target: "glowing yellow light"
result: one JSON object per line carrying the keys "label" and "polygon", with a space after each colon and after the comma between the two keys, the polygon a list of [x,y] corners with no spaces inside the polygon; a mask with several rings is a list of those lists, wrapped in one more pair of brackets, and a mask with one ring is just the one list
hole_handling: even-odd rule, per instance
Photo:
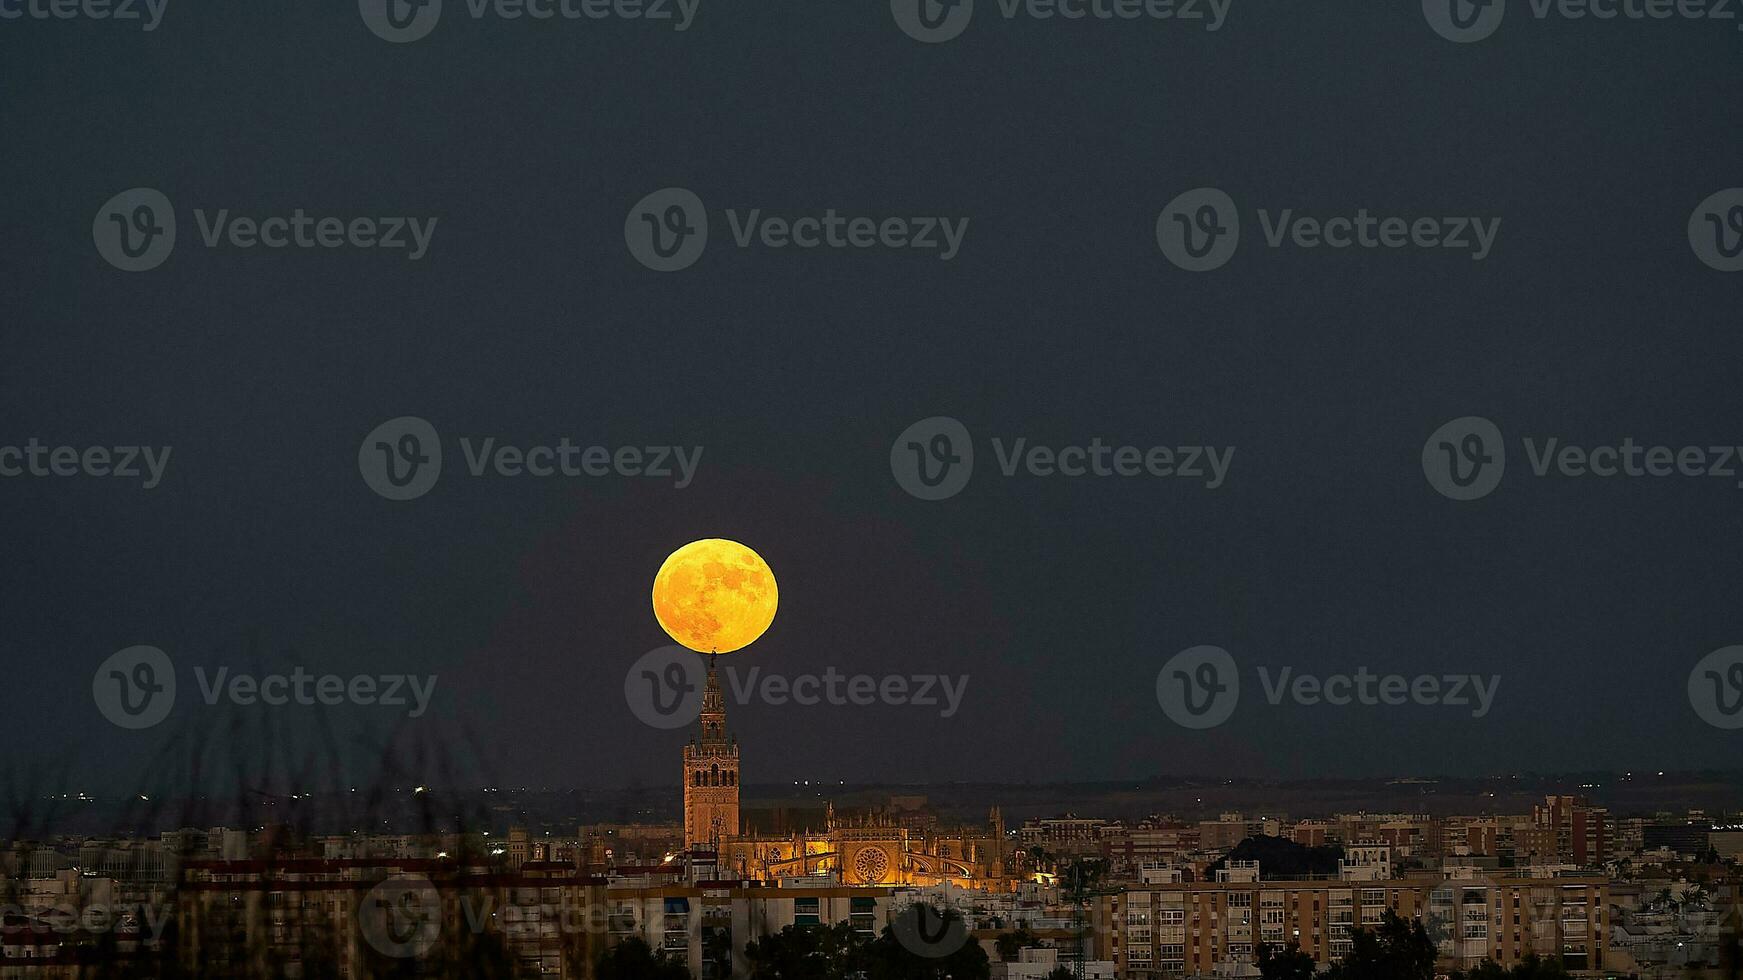
{"label": "glowing yellow light", "polygon": [[725,653],[744,648],[762,635],[771,624],[777,608],[778,590],[771,569],[753,549],[726,539],[702,539],[686,545],[669,555],[657,573],[652,590],[653,611],[662,628],[677,642],[690,649],[706,653]]}

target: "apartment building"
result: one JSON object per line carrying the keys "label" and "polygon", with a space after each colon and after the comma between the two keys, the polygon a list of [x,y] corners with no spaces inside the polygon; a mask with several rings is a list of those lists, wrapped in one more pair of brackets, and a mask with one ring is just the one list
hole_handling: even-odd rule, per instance
{"label": "apartment building", "polygon": [[1559,959],[1568,970],[1601,970],[1613,966],[1608,960],[1611,935],[1609,881],[1595,878],[1526,878],[1481,877],[1443,883],[1430,894],[1427,920],[1449,966],[1467,968],[1488,959],[1510,967],[1531,953],[1545,959]]}
{"label": "apartment building", "polygon": [[1610,817],[1607,809],[1591,805],[1587,799],[1574,796],[1552,795],[1545,798],[1545,803],[1533,807],[1533,823],[1538,832],[1529,851],[1539,857],[1554,856],[1563,861],[1583,866],[1598,866],[1610,859],[1612,852]]}
{"label": "apartment building", "polygon": [[1446,820],[1444,826],[1444,857],[1494,857],[1499,855],[1501,842],[1501,823],[1493,817],[1462,817]]}
{"label": "apartment building", "polygon": [[1711,825],[1704,821],[1684,821],[1656,822],[1642,826],[1643,847],[1649,850],[1667,850],[1678,855],[1691,858],[1705,851],[1710,845]]}
{"label": "apartment building", "polygon": [[1468,967],[1488,958],[1508,966],[1529,953],[1559,957],[1571,969],[1602,969],[1607,948],[1606,882],[1560,879],[1484,879],[1461,882],[1395,879],[1357,882],[1205,882],[1135,887],[1100,900],[1096,909],[1095,958],[1114,961],[1127,980],[1159,980],[1228,971],[1238,964],[1254,964],[1261,943],[1282,948],[1294,942],[1323,965],[1336,961],[1350,951],[1352,927],[1376,927],[1387,909],[1405,918],[1422,917],[1436,938],[1446,967]]}
{"label": "apartment building", "polygon": [[1335,837],[1335,828],[1325,820],[1307,819],[1295,823],[1290,829],[1288,835],[1293,842],[1308,847],[1324,847]]}
{"label": "apartment building", "polygon": [[1120,831],[1119,824],[1106,820],[1080,817],[1068,814],[1062,817],[1029,820],[1019,829],[1018,840],[1023,847],[1041,847],[1055,854],[1100,854],[1107,836]]}
{"label": "apartment building", "polygon": [[1282,820],[1269,817],[1250,817],[1237,811],[1219,814],[1219,819],[1212,821],[1201,821],[1198,825],[1200,848],[1207,851],[1227,851],[1249,837],[1281,836],[1283,828]]}
{"label": "apartment building", "polygon": [[1445,852],[1443,822],[1439,819],[1423,815],[1397,815],[1381,821],[1375,839],[1391,846],[1396,857],[1431,864],[1441,859]]}
{"label": "apartment building", "polygon": [[1393,878],[1393,846],[1385,843],[1366,841],[1357,844],[1346,845],[1343,858],[1339,859],[1339,878],[1344,881],[1385,881]]}
{"label": "apartment building", "polygon": [[1141,868],[1158,866],[1178,861],[1182,855],[1200,848],[1200,840],[1196,825],[1178,821],[1153,819],[1143,821],[1134,826],[1105,832],[1109,859],[1116,873],[1136,874]]}
{"label": "apartment building", "polygon": [[648,867],[610,878],[581,874],[572,865],[528,860],[512,871],[426,859],[289,859],[273,861],[188,862],[177,900],[178,953],[187,963],[218,970],[279,970],[317,958],[341,977],[361,980],[392,971],[401,962],[374,943],[366,923],[384,882],[421,882],[408,918],[403,896],[394,896],[391,914],[401,938],[428,929],[433,968],[441,968],[446,954],[463,963],[481,955],[510,959],[518,973],[562,980],[589,980],[600,953],[634,936],[687,964],[694,976],[709,980],[743,970],[746,944],[791,926],[849,924],[869,939],[880,933],[892,914],[913,899],[910,888],[843,886],[828,880],[795,879],[778,888],[735,881],[689,880],[681,867]]}

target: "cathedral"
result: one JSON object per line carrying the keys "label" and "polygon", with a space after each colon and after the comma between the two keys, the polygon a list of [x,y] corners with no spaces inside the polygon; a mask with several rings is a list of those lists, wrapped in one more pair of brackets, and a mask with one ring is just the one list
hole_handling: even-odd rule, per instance
{"label": "cathedral", "polygon": [[785,811],[776,811],[765,826],[747,826],[740,809],[740,748],[726,726],[725,700],[716,670],[710,662],[697,733],[684,748],[684,840],[689,849],[717,853],[720,876],[766,881],[786,877],[834,873],[847,885],[930,885],[948,882],[965,888],[1007,889],[1005,827],[996,807],[989,816],[988,826],[943,832],[931,824],[884,811],[839,818],[831,804],[817,819],[794,819]]}

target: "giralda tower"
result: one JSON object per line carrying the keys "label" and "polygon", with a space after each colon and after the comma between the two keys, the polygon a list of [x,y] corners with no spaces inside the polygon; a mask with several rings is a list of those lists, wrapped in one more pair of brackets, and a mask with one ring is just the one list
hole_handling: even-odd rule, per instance
{"label": "giralda tower", "polygon": [[684,748],[684,790],[685,844],[692,848],[718,851],[721,840],[739,834],[739,745],[727,732],[724,699],[715,665],[711,656],[699,721],[699,733]]}

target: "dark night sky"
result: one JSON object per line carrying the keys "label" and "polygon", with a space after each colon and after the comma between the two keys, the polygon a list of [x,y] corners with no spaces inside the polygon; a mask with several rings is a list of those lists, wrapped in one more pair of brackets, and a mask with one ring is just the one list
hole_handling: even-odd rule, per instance
{"label": "dark night sky", "polygon": [[[1743,182],[1733,23],[1538,21],[1519,0],[1494,38],[1457,46],[1429,32],[1418,5],[1236,2],[1221,32],[1163,23],[1004,21],[991,0],[957,41],[928,47],[903,36],[879,0],[804,4],[707,1],[686,34],[639,22],[474,22],[457,0],[428,39],[390,46],[365,30],[353,3],[172,3],[154,33],[105,22],[1,21],[0,444],[173,445],[163,487],[90,479],[0,480],[0,644],[12,771],[49,771],[102,790],[152,784],[151,761],[174,732],[222,727],[195,696],[190,666],[439,674],[436,708],[401,734],[423,744],[479,743],[476,781],[573,787],[674,782],[681,734],[642,727],[623,701],[624,670],[664,638],[648,610],[650,580],[666,553],[693,537],[728,536],[756,547],[780,578],[781,615],[745,658],[771,670],[970,674],[960,715],[911,708],[734,707],[749,780],[1112,779],[1173,772],[1292,776],[1733,765],[1743,738],[1702,723],[1684,693],[1695,660],[1743,638],[1737,595],[1743,493],[1730,480],[1530,480],[1522,453],[1494,496],[1458,504],[1431,491],[1418,464],[1423,440],[1449,418],[1486,415],[1510,438],[1743,444],[1739,286],[1694,260],[1683,227],[1702,197]],[[1229,267],[1198,276],[1169,265],[1153,240],[1157,212],[1179,192],[1204,184],[1254,209],[1503,217],[1494,255],[1266,249],[1255,221]],[[1495,709],[1270,707],[1249,691],[1232,723],[1205,734],[1176,728],[1157,707],[1153,681],[1164,660],[1197,643],[1225,646],[1246,666],[1503,675]],[[722,208],[971,216],[961,256],[730,249]],[[198,248],[193,208],[440,216],[430,255]],[[1046,443],[1235,444],[1233,478],[1215,493],[1175,480],[1001,479],[987,446],[992,436]],[[696,482],[461,478],[457,438],[706,447]],[[624,249],[624,216],[642,195],[673,184],[696,190],[719,225],[701,263],[668,276],[646,270]],[[985,455],[972,485],[948,502],[916,501],[892,481],[888,449],[905,426],[931,414],[961,418]],[[399,414],[426,417],[443,433],[450,469],[428,497],[394,504],[368,491],[355,465],[362,436]],[[170,725],[124,733],[92,705],[91,673],[109,653],[142,642],[169,652],[184,690]],[[125,275],[98,258],[90,223],[105,199],[141,185],[176,202],[181,240],[161,269]],[[331,720],[351,774],[367,773],[388,712],[272,712],[294,754]]]}

